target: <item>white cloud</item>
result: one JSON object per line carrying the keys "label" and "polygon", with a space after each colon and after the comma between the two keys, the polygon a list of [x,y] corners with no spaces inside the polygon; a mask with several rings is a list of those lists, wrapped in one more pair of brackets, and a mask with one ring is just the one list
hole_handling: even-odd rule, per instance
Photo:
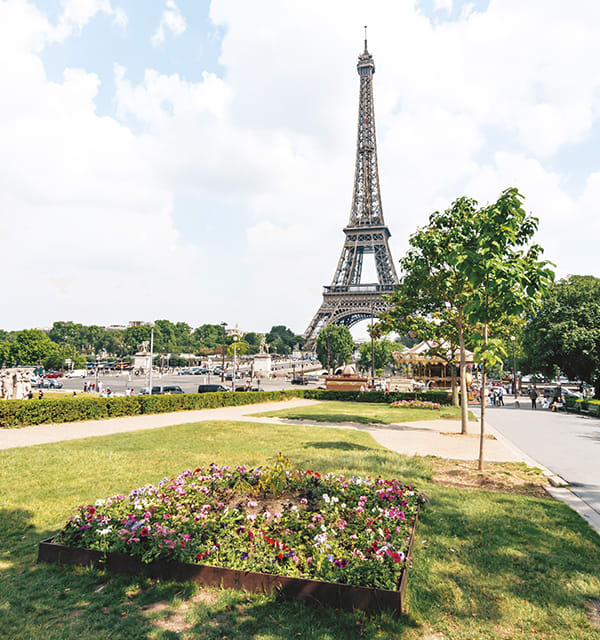
{"label": "white cloud", "polygon": [[434,0],[434,10],[437,11],[444,10],[449,12],[452,10],[453,4],[453,0]]}
{"label": "white cloud", "polygon": [[110,0],[61,0],[63,10],[58,23],[57,29],[62,36],[66,37],[71,34],[73,30],[80,31],[85,26],[99,13],[103,13],[113,18],[113,22],[122,28],[127,26],[128,19],[126,14],[122,8],[113,8]]}
{"label": "white cloud", "polygon": [[[0,252],[22,278],[36,283],[35,303],[21,302],[22,282],[6,282],[6,321],[16,326],[47,323],[61,316],[89,322],[115,322],[137,317],[169,317],[194,322],[230,320],[250,329],[268,329],[273,322],[284,322],[301,332],[321,302],[321,286],[331,280],[344,237],[342,230],[349,216],[354,164],[358,78],[354,64],[362,46],[362,24],[369,23],[369,47],[378,66],[374,82],[379,161],[384,214],[391,231],[394,259],[399,260],[409,237],[428,215],[464,194],[489,202],[510,185],[524,192],[527,208],[540,217],[539,239],[561,273],[595,272],[600,196],[600,172],[592,162],[581,193],[569,193],[559,160],[563,149],[589,139],[600,118],[600,79],[593,65],[600,56],[600,4],[583,1],[566,16],[561,1],[493,0],[485,12],[471,9],[452,22],[431,23],[414,1],[398,3],[345,1],[212,0],[210,17],[224,32],[221,55],[222,77],[205,71],[197,83],[180,74],[147,69],[139,83],[129,78],[126,59],[114,65],[116,117],[98,117],[94,103],[102,79],[84,69],[66,69],[61,82],[49,81],[39,54],[48,43],[67,37],[64,24],[74,33],[101,11],[117,20],[117,9],[103,0],[64,4],[63,20],[56,28],[24,0],[0,1],[0,140],[0,215],[4,216]],[[154,44],[184,31],[187,24],[172,1],[166,3]],[[176,222],[184,207],[201,231],[182,238]],[[585,230],[584,234],[565,234],[565,229]],[[440,1],[436,6],[449,10],[452,3]]]}
{"label": "white cloud", "polygon": [[184,33],[187,27],[186,20],[173,0],[167,0],[165,8],[162,15],[161,20],[155,32],[151,37],[152,45],[157,46],[163,42],[166,36],[165,29],[167,29],[176,37]]}

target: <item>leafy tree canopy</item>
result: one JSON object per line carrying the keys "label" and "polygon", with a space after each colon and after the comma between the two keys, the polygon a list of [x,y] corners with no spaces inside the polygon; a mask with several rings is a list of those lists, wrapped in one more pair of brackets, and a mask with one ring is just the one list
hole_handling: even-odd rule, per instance
{"label": "leafy tree canopy", "polygon": [[596,396],[600,397],[600,279],[592,276],[574,275],[554,283],[539,309],[526,324],[522,337],[523,355],[523,366],[531,372],[540,372],[549,377],[554,376],[556,366],[571,379],[579,379],[592,384],[596,390]]}
{"label": "leafy tree canopy", "polygon": [[332,324],[321,330],[318,336],[316,348],[318,359],[325,368],[332,369],[345,364],[349,361],[354,351],[354,343],[350,332],[347,327]]}

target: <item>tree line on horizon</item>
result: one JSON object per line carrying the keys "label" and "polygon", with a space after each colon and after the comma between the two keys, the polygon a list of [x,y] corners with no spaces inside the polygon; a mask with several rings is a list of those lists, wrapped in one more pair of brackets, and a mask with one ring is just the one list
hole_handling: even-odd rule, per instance
{"label": "tree line on horizon", "polygon": [[[0,366],[36,366],[41,364],[46,368],[60,368],[66,358],[71,360],[75,367],[85,366],[86,361],[96,360],[98,356],[123,360],[134,355],[144,341],[150,341],[151,329],[149,325],[130,326],[125,329],[111,329],[96,325],[85,325],[68,321],[56,321],[48,331],[40,329],[27,329],[12,331],[0,330]],[[179,354],[193,354],[200,357],[228,350],[234,338],[226,334],[224,327],[218,324],[204,324],[195,328],[184,322],[172,322],[168,320],[157,320],[154,327],[154,353],[159,354],[171,354],[170,363],[175,366],[181,366],[187,362]],[[242,335],[238,344],[241,352],[252,354],[258,353],[263,334],[270,353],[289,355],[296,345],[302,348],[305,339],[284,325],[274,325],[268,333],[248,332]]]}

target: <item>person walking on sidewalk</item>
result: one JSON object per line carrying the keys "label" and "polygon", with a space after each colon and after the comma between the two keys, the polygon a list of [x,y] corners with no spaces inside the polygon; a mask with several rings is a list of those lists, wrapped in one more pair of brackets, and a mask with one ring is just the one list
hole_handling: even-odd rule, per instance
{"label": "person walking on sidewalk", "polygon": [[531,401],[531,408],[533,409],[537,409],[537,402],[538,394],[536,389],[535,386],[530,389],[529,393],[529,397]]}

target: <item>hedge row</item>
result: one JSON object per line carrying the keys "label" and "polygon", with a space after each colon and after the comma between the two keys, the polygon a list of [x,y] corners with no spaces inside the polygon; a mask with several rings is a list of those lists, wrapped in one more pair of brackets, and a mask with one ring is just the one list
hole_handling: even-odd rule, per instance
{"label": "hedge row", "polygon": [[572,397],[568,397],[566,400],[567,410],[579,413],[585,413],[592,416],[600,417],[600,400],[595,400],[591,399],[587,400]]}
{"label": "hedge row", "polygon": [[156,414],[176,411],[246,405],[269,401],[278,401],[301,397],[319,400],[359,401],[381,403],[415,399],[426,400],[446,404],[450,401],[447,392],[401,393],[365,392],[292,389],[288,390],[261,392],[221,392],[197,394],[155,395],[103,398],[91,397],[0,401],[0,428],[16,428],[24,426],[52,423],[60,423],[149,414]]}
{"label": "hedge row", "polygon": [[268,401],[284,400],[302,396],[302,390],[283,390],[267,392],[222,392],[198,394],[156,395],[145,395],[127,397],[97,398],[91,397],[0,401],[0,428],[9,428],[50,423],[59,423],[148,414],[156,414],[177,411],[245,405]]}
{"label": "hedge row", "polygon": [[360,402],[389,403],[401,400],[417,400],[435,402],[443,405],[447,405],[451,404],[451,397],[449,393],[445,391],[411,392],[391,392],[387,394],[380,391],[370,391],[366,392],[354,391],[322,390],[304,390],[303,397],[312,399],[325,400],[353,401]]}

